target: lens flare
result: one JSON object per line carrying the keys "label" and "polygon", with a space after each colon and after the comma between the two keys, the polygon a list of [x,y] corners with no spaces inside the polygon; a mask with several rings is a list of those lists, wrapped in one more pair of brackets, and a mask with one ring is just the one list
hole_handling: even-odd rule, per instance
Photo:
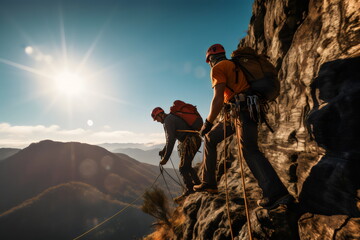
{"label": "lens flare", "polygon": [[87,122],[87,124],[89,127],[93,126],[94,123],[90,118]]}
{"label": "lens flare", "polygon": [[25,47],[25,52],[26,54],[31,55],[34,51],[33,47],[29,46]]}
{"label": "lens flare", "polygon": [[105,156],[101,159],[101,163],[102,167],[106,169],[106,170],[110,170],[112,168],[114,163],[114,159],[110,156],[107,155]]}
{"label": "lens flare", "polygon": [[92,159],[86,159],[82,161],[79,166],[79,172],[82,177],[88,179],[93,177],[97,174],[98,170],[98,167],[96,161]]}

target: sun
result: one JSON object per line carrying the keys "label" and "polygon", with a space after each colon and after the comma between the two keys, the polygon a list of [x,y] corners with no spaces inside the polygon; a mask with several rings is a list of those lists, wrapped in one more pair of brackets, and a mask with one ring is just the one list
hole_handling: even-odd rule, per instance
{"label": "sun", "polygon": [[[75,110],[83,110],[94,109],[99,106],[99,101],[108,101],[125,104],[125,102],[104,92],[112,90],[100,79],[112,77],[107,74],[118,63],[113,63],[100,69],[90,60],[100,38],[102,33],[102,29],[90,45],[83,56],[79,56],[76,52],[69,51],[63,21],[61,21],[60,26],[61,40],[60,44],[54,43],[53,46],[60,45],[60,47],[55,49],[51,52],[45,52],[35,45],[29,45],[23,48],[25,54],[33,61],[32,65],[26,65],[0,57],[0,64],[5,64],[35,76],[34,81],[37,86],[36,91],[29,92],[29,100],[33,100],[39,98],[44,99],[47,104],[44,108],[45,113],[57,107],[64,108],[70,117]],[[88,123],[89,128],[94,124],[90,119]]]}
{"label": "sun", "polygon": [[54,80],[55,90],[60,94],[65,95],[71,97],[79,96],[85,93],[86,87],[85,80],[83,77],[76,73],[68,71],[62,71],[57,73],[56,73],[53,79]]}

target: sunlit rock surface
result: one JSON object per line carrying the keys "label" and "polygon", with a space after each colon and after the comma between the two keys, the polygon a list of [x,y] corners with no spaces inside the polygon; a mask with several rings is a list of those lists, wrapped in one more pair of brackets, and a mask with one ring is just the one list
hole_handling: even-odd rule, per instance
{"label": "sunlit rock surface", "polygon": [[[245,170],[246,191],[248,195],[252,234],[255,239],[359,239],[360,220],[359,153],[360,148],[359,113],[359,74],[360,38],[360,27],[359,0],[287,0],[283,1],[271,0],[265,1],[255,0],[247,37],[240,41],[239,45],[253,47],[260,53],[268,55],[279,71],[279,78],[281,82],[281,93],[276,103],[271,104],[268,116],[275,133],[271,133],[264,124],[260,130],[260,142],[261,148],[290,192],[296,199],[296,203],[289,209],[280,208],[270,211],[258,208],[255,202],[261,198],[261,191],[246,165]],[[248,232],[236,143],[235,139],[230,139],[229,148],[227,152],[227,177],[229,200],[227,205],[225,190],[225,178],[223,167],[223,144],[219,145],[219,166],[218,177],[220,194],[216,195],[197,193],[190,195],[176,210],[182,214],[181,221],[174,225],[173,239],[231,239],[227,210],[229,209],[234,239],[248,239]],[[230,56],[231,50],[227,49]]]}
{"label": "sunlit rock surface", "polygon": [[300,239],[304,240],[317,239],[339,239],[343,240],[354,239],[360,239],[360,230],[359,232],[360,218],[352,218],[348,216],[344,215],[340,215],[326,216],[307,213],[302,216],[299,220],[299,227]]}

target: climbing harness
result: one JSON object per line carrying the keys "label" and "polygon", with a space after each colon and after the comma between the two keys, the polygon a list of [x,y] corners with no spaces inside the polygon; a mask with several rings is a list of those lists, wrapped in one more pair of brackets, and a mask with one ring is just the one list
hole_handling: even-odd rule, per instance
{"label": "climbing harness", "polygon": [[[198,150],[197,141],[196,143],[197,139],[195,138],[200,138],[198,135],[190,134],[185,137],[185,138],[178,146],[178,152],[180,159],[185,158],[185,155],[190,153],[195,155]],[[182,189],[184,193],[186,189],[181,180],[176,170],[172,160],[173,159],[169,158],[172,165],[174,171],[178,179],[178,181],[171,176],[162,165],[159,165],[160,169],[160,171],[163,176],[164,181],[168,189],[170,196],[172,197],[168,186],[163,173],[165,172],[168,176],[182,188]],[[198,131],[188,130],[177,130],[183,132],[198,133]]]}
{"label": "climbing harness", "polygon": [[196,141],[196,137],[200,138],[198,137],[200,136],[191,135],[187,135],[183,141],[179,144],[178,145],[178,153],[180,158],[184,158],[186,154],[194,154],[194,157],[198,149],[197,149],[198,147]]}
{"label": "climbing harness", "polygon": [[231,105],[241,105],[241,108],[247,108],[248,111],[251,119],[259,124],[264,123],[265,123],[269,130],[273,133],[274,133],[274,131],[271,127],[269,123],[266,115],[270,108],[268,103],[262,98],[257,95],[248,95],[241,93],[234,96],[234,100],[229,103]]}
{"label": "climbing harness", "polygon": [[235,100],[231,103],[230,104],[230,115],[231,121],[235,126],[238,148],[238,156],[240,167],[240,171],[242,178],[243,194],[245,206],[245,211],[247,220],[248,228],[249,239],[252,240],[252,232],[250,220],[249,210],[247,196],[246,191],[245,176],[244,172],[243,161],[244,157],[243,156],[241,140],[242,126],[240,120],[240,111],[242,111],[242,106],[244,106],[245,98],[248,109],[250,111],[249,107],[253,108],[255,106],[256,111],[261,108],[257,108],[258,100],[259,99],[252,97],[254,96],[246,96],[246,98],[243,94],[239,94],[234,96]]}
{"label": "climbing harness", "polygon": [[77,240],[83,237],[96,229],[117,216],[123,212],[124,211],[131,206],[142,197],[144,196],[145,192],[153,187],[157,181],[161,174],[160,172],[159,174],[151,185],[151,186],[146,189],[143,194],[139,195],[138,198],[137,198],[130,203],[126,206],[113,215],[103,221],[92,228],[85,232],[73,239],[73,240]]}
{"label": "climbing harness", "polygon": [[260,106],[259,97],[256,95],[252,95],[254,96],[248,96],[246,97],[247,105],[251,119],[259,123],[261,122],[261,117]]}
{"label": "climbing harness", "polygon": [[225,183],[226,201],[226,207],[228,218],[230,230],[231,238],[233,240],[234,238],[233,230],[232,228],[232,224],[229,207],[229,199],[228,186],[227,175],[226,158],[227,154],[226,152],[227,148],[226,143],[226,130],[227,114],[225,111],[225,109],[223,107],[224,113],[223,127],[224,131],[224,171]]}

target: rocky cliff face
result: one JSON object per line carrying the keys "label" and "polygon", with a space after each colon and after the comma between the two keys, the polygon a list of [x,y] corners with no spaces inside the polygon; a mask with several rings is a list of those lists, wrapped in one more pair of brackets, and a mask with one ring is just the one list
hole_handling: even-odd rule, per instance
{"label": "rocky cliff face", "polygon": [[[360,143],[359,138],[360,106],[360,27],[359,0],[271,0],[265,1],[255,0],[248,34],[238,45],[252,47],[260,53],[268,55],[279,71],[279,78],[281,82],[281,92],[276,104],[272,104],[268,116],[275,133],[271,133],[264,125],[260,132],[260,144],[263,151],[292,195],[298,200],[294,209],[278,209],[269,211],[256,207],[256,200],[261,199],[261,191],[248,168],[245,169],[245,179],[248,195],[253,239],[359,239],[360,219]],[[223,173],[224,157],[219,154],[221,158],[218,175],[220,192],[217,196],[201,193],[191,194],[176,210],[177,220],[171,230],[167,232],[167,238],[180,239],[231,239],[230,227],[226,211],[229,209],[234,239],[248,239],[248,233],[235,140],[230,138],[229,149],[227,154],[229,202],[227,206],[225,195],[225,177]],[[218,150],[224,149],[222,144]]]}

